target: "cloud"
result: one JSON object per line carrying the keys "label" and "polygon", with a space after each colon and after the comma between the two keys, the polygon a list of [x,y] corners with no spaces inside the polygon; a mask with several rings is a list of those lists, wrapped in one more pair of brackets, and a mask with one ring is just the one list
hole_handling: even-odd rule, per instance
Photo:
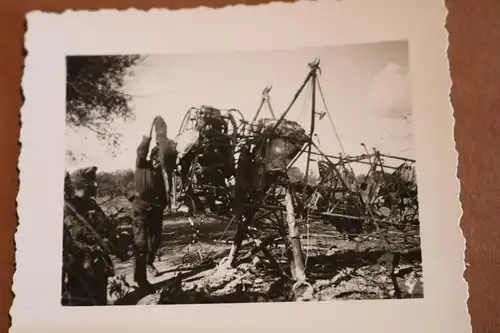
{"label": "cloud", "polygon": [[405,74],[403,69],[400,65],[393,63],[389,63],[374,76],[368,91],[367,98],[367,108],[370,112],[373,121],[369,127],[364,133],[377,148],[387,153],[412,158],[413,152],[412,148],[413,142],[413,137],[412,112],[410,90],[410,73]]}
{"label": "cloud", "polygon": [[411,115],[410,78],[410,73],[404,74],[400,65],[393,63],[388,63],[385,68],[376,74],[372,82],[368,96],[368,106],[377,116],[385,118],[408,119]]}

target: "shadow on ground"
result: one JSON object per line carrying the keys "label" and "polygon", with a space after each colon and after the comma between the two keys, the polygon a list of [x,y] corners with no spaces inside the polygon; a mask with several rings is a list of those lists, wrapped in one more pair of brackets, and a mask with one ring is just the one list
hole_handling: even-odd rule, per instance
{"label": "shadow on ground", "polygon": [[[152,286],[156,291],[160,291],[163,288],[169,288],[171,284],[179,280],[183,280],[191,277],[204,271],[214,268],[215,264],[210,262],[210,263],[199,265],[186,271],[186,269],[179,269],[169,270],[169,272],[178,272],[179,274],[171,278],[157,283]],[[117,301],[114,305],[135,305],[142,299],[152,293],[149,291],[140,289],[136,289]],[[160,273],[165,274],[168,272],[166,271]],[[180,272],[184,271],[184,273]]]}
{"label": "shadow on ground", "polygon": [[379,250],[371,251],[358,251],[351,250],[330,255],[320,255],[309,257],[307,264],[307,269],[312,279],[328,279],[333,277],[339,273],[339,271],[347,267],[355,269],[367,266],[376,265],[384,266],[389,269],[394,265],[406,264],[409,265],[416,263],[421,263],[421,254],[420,250],[402,254]]}
{"label": "shadow on ground", "polygon": [[[164,267],[160,271],[159,276],[169,275],[173,276],[155,284],[156,293],[136,289],[117,301],[114,305],[128,305],[143,304],[146,297],[157,297],[155,304],[197,304],[220,303],[275,302],[291,301],[290,294],[291,284],[277,278],[267,292],[263,293],[235,288],[222,295],[212,294],[202,290],[183,290],[176,292],[182,284],[196,282],[204,276],[205,272],[214,268],[217,262],[228,254],[230,241],[234,235],[236,224],[229,225],[229,221],[208,217],[193,217],[190,222],[184,213],[167,215],[164,222],[162,248],[164,252]],[[346,244],[339,235],[320,223],[315,223],[311,229],[311,241],[303,244],[314,247],[317,254],[307,257],[308,280],[317,287],[324,288],[317,283],[328,283],[324,289],[322,299],[348,299],[391,298],[379,294],[361,295],[362,291],[350,287],[359,283],[358,279],[379,278],[378,268],[386,266],[386,272],[391,270],[391,266],[421,266],[421,254],[419,250],[401,254],[384,250],[380,242],[369,240],[362,241],[359,246],[352,243]],[[239,263],[251,263],[256,254],[249,252],[245,245],[241,250]],[[340,287],[338,276],[344,274],[346,270],[351,270],[343,280],[348,282]],[[191,246],[189,256],[184,256],[184,251]],[[282,264],[285,271],[289,270],[288,264]],[[275,249],[271,251],[276,253],[278,259],[279,250]],[[203,251],[203,256],[198,255],[198,250]],[[128,270],[131,263],[129,260],[126,264]],[[266,275],[275,275],[270,270]],[[385,280],[378,284],[389,284]],[[179,267],[183,264],[189,267]]]}

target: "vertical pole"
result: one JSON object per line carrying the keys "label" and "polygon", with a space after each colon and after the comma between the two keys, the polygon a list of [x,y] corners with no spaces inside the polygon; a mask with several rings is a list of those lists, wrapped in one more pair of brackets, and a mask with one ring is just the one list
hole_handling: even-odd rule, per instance
{"label": "vertical pole", "polygon": [[289,242],[291,246],[292,253],[291,272],[293,278],[298,281],[306,281],[306,271],[304,258],[301,247],[300,234],[299,226],[296,222],[293,201],[290,186],[287,186],[285,190],[286,213],[286,217],[288,228],[289,238]]}
{"label": "vertical pole", "polygon": [[309,136],[308,151],[306,164],[305,185],[305,189],[307,188],[309,176],[310,161],[312,145],[312,139],[314,134],[315,128],[316,105],[316,91],[317,75],[315,67],[312,72],[311,78],[312,90],[311,115],[311,123]]}

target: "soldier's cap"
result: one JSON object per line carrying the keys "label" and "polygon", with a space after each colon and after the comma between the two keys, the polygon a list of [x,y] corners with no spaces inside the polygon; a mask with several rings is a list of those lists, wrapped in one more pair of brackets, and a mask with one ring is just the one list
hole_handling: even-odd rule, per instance
{"label": "soldier's cap", "polygon": [[73,190],[73,185],[71,179],[70,173],[67,170],[65,173],[64,184],[65,194],[68,190],[69,191]]}
{"label": "soldier's cap", "polygon": [[91,166],[87,167],[78,169],[71,174],[71,178],[74,185],[77,186],[81,186],[90,183],[95,182],[97,179],[97,167],[95,166]]}
{"label": "soldier's cap", "polygon": [[64,179],[65,185],[70,185],[72,182],[70,174],[68,171],[65,171],[65,175]]}

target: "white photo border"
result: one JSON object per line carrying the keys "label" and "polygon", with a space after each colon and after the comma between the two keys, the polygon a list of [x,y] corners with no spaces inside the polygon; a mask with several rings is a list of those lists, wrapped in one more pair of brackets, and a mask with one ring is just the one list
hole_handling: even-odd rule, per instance
{"label": "white photo border", "polygon": [[[448,36],[444,26],[447,13],[443,0],[357,0],[339,1],[321,0],[290,3],[274,3],[256,6],[238,5],[215,9],[204,7],[171,11],[165,9],[81,12],[67,11],[63,14],[29,13],[25,46],[28,52],[22,85],[26,101],[21,112],[20,188],[18,198],[19,227],[16,236],[16,270],[13,289],[15,297],[11,313],[14,333],[39,332],[135,332],[157,328],[179,331],[253,332],[257,329],[285,331],[388,332],[470,332],[467,310],[467,284],[463,278],[465,242],[459,224],[461,212],[454,133],[454,118],[449,96],[451,85],[447,56]],[[81,308],[61,307],[60,302],[60,269],[61,262],[63,177],[65,165],[65,55],[202,53],[250,50],[266,50],[389,41],[409,40],[413,114],[419,193],[424,283],[424,298],[404,300],[342,301],[306,303],[269,303],[226,305],[124,306]]]}

